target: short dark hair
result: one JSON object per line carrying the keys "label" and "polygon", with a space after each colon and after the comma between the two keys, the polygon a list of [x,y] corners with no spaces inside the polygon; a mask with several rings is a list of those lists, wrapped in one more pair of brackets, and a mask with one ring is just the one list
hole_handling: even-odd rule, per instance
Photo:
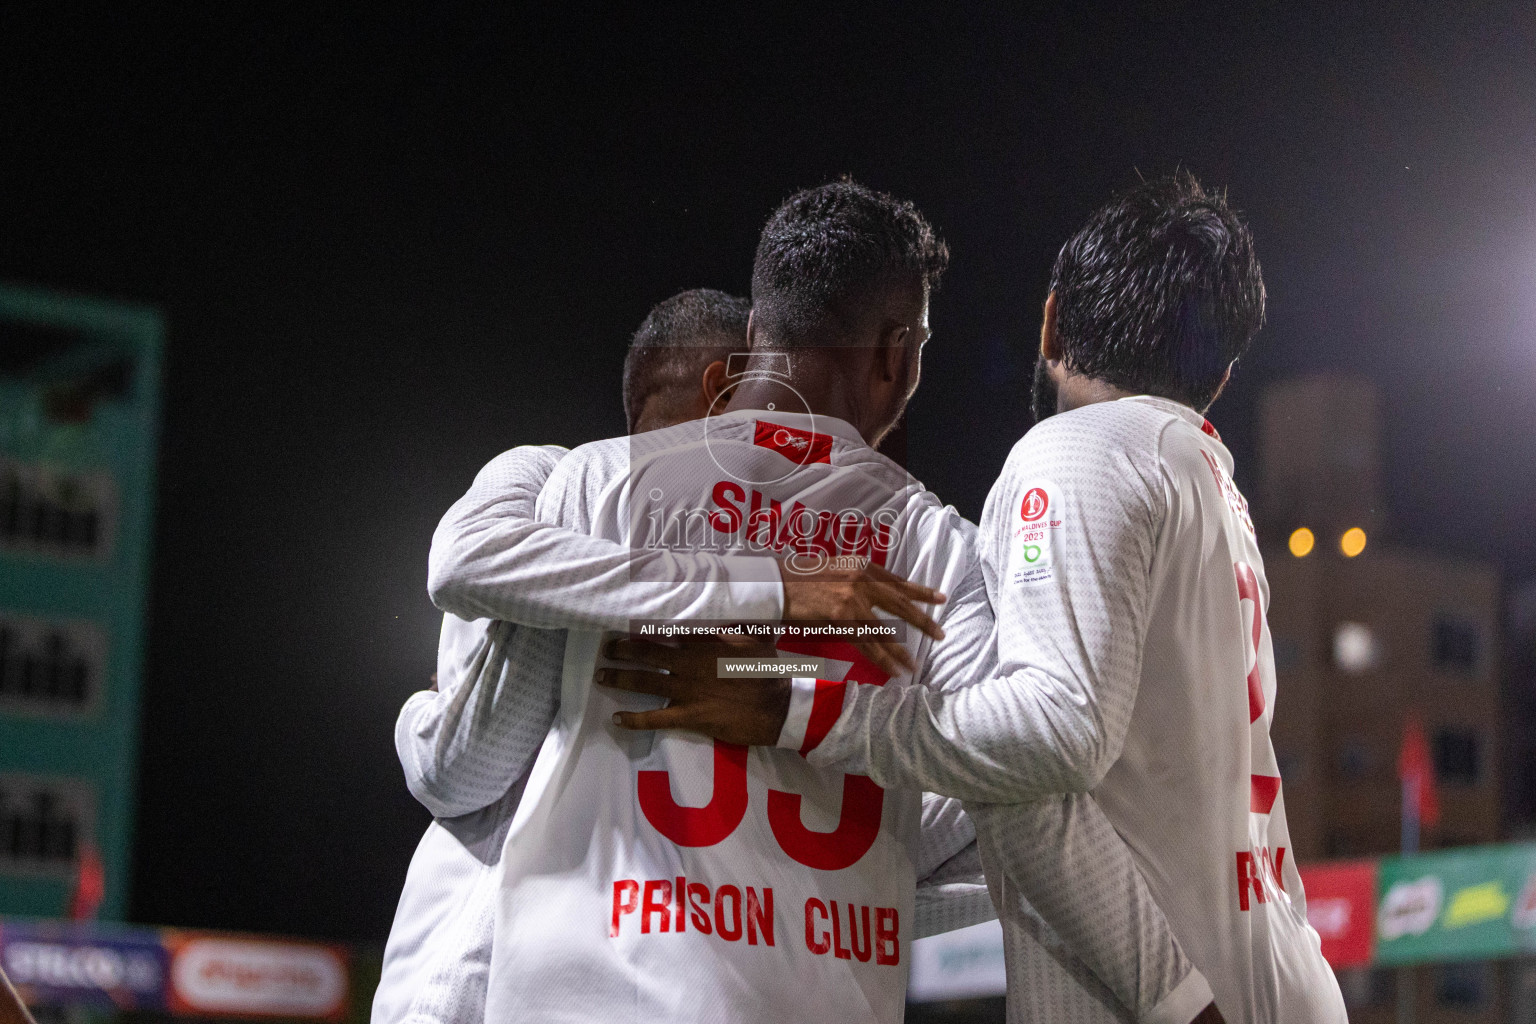
{"label": "short dark hair", "polygon": [[931,293],[948,263],[948,248],[911,201],[901,201],[845,178],[792,195],[771,215],[762,232],[756,252],[752,281],[752,300],[758,337],[769,346],[825,343],[847,333],[879,293],[892,287],[922,286]]}
{"label": "short dark hair", "polygon": [[1189,172],[1139,183],[1096,211],[1058,253],[1049,285],[1056,298],[1056,331],[1065,366],[1073,371],[1126,389],[1171,398],[1203,411],[1214,400],[1229,366],[1245,352],[1265,320],[1265,290],[1251,232],[1221,192],[1207,193]]}
{"label": "short dark hair", "polygon": [[693,289],[676,294],[653,307],[633,336],[625,360],[623,379],[623,400],[627,422],[632,432],[648,399],[660,392],[676,392],[668,398],[682,404],[691,398],[699,383],[704,366],[733,352],[745,351],[750,301],[712,289]]}

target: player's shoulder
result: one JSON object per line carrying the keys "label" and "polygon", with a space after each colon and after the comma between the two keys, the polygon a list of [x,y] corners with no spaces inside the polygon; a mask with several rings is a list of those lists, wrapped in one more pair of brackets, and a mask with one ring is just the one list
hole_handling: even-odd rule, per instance
{"label": "player's shoulder", "polygon": [[932,492],[922,491],[911,496],[901,529],[912,546],[904,557],[913,558],[914,564],[929,561],[933,570],[949,581],[965,577],[978,562],[977,526],[963,516],[952,506],[944,505]]}
{"label": "player's shoulder", "polygon": [[477,473],[475,483],[479,485],[512,479],[523,480],[532,477],[542,479],[547,477],[569,452],[566,448],[555,445],[529,445],[515,447],[500,453],[485,464]]}
{"label": "player's shoulder", "polygon": [[1075,459],[1101,457],[1115,453],[1156,452],[1163,432],[1181,420],[1173,402],[1146,396],[1136,396],[1111,401],[1099,402],[1050,416],[1034,426],[1016,443],[1010,455],[1010,462],[1030,457],[1055,456]]}
{"label": "player's shoulder", "polygon": [[919,524],[924,532],[939,541],[969,546],[976,536],[977,526],[962,515],[951,505],[944,505],[938,497],[931,492],[924,490],[914,495],[910,503],[913,513],[913,520]]}
{"label": "player's shoulder", "polygon": [[1051,506],[1101,509],[1140,510],[1154,523],[1166,511],[1168,474],[1164,441],[1170,434],[1200,431],[1188,421],[1204,422],[1194,411],[1169,400],[1148,396],[1136,396],[1084,406],[1051,416],[1037,424],[1014,445],[988,501],[987,522],[1012,510],[1027,508],[1042,516]]}
{"label": "player's shoulder", "polygon": [[596,470],[617,468],[627,471],[631,463],[663,451],[702,439],[702,421],[696,420],[638,434],[622,435],[589,442],[573,448],[560,464],[562,473],[584,475]]}

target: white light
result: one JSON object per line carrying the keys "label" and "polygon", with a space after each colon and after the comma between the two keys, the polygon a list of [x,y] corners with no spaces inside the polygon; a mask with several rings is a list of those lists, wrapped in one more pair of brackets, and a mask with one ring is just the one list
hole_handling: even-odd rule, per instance
{"label": "white light", "polygon": [[1380,651],[1373,632],[1369,626],[1361,623],[1346,622],[1339,625],[1334,635],[1333,654],[1335,665],[1343,671],[1353,674],[1364,672],[1376,667],[1380,659]]}

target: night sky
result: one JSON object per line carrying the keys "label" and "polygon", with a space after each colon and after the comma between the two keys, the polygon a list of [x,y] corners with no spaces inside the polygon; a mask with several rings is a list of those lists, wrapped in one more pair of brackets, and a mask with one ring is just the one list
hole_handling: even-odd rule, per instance
{"label": "night sky", "polygon": [[1181,165],[1230,192],[1255,229],[1270,296],[1270,323],[1212,415],[1253,488],[1254,400],[1265,383],[1295,372],[1343,370],[1374,378],[1385,395],[1391,539],[1496,561],[1514,583],[1536,573],[1536,16],[1529,7],[1429,4],[1335,14],[1278,3],[1240,12],[1167,4],[1145,17],[1111,7],[1007,16],[957,13],[955,4],[880,14],[574,14],[563,24],[533,22],[520,6],[379,5],[363,20],[292,3],[266,12],[224,3],[140,16],[120,7],[67,18],[44,4],[0,7],[0,279],[153,303],[166,312],[169,341],[132,913],[135,920],[382,941],[414,843],[429,819],[404,789],[390,734],[399,703],[432,672],[438,617],[425,595],[425,558],[435,521],[494,453],[523,442],[575,444],[622,432],[618,374],[627,338],[651,304],[686,286],[746,292],[757,229],[783,196],[844,173],[917,201],[954,250],[908,431],[909,467],[939,494],[975,516],[1008,449],[1028,425],[1026,388],[1050,264],[1060,243],[1112,189]]}

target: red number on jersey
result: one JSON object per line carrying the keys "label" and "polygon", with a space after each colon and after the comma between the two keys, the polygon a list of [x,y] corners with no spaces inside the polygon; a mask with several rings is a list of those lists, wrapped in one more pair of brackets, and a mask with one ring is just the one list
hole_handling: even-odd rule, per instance
{"label": "red number on jersey", "polygon": [[638,773],[638,798],[644,817],[662,834],[680,846],[697,847],[716,845],[731,834],[743,821],[748,801],[746,773],[747,748],[714,740],[714,778],[710,801],[702,807],[686,807],[678,804],[672,796],[669,772],[662,770],[643,770]]}
{"label": "red number on jersey", "polygon": [[1254,570],[1247,563],[1237,562],[1235,566],[1239,602],[1247,600],[1252,602],[1251,623],[1251,635],[1255,658],[1253,668],[1247,673],[1250,719],[1250,723],[1257,720],[1264,711],[1265,703],[1258,656],[1263,620],[1263,611],[1260,599],[1260,590]]}
{"label": "red number on jersey", "polygon": [[[1250,726],[1260,718],[1266,708],[1261,670],[1260,647],[1263,625],[1263,610],[1257,576],[1252,567],[1239,561],[1235,566],[1235,570],[1240,612],[1243,601],[1251,602],[1251,611],[1248,622],[1243,623],[1251,637],[1251,644],[1254,654],[1254,664],[1246,676],[1250,721]],[[1281,780],[1279,776],[1255,773],[1250,775],[1250,813],[1270,814],[1280,792]]]}
{"label": "red number on jersey", "polygon": [[[769,789],[767,813],[771,830],[783,851],[797,862],[816,869],[835,871],[852,866],[871,848],[877,836],[883,812],[883,789],[864,776],[845,775],[839,824],[830,832],[808,830],[801,819],[802,794]],[[716,845],[734,832],[744,818],[748,800],[746,777],[746,747],[714,742],[714,777],[710,800],[702,807],[680,806],[672,796],[670,773],[663,770],[643,770],[638,773],[638,799],[645,818],[657,831],[679,846],[698,847]],[[848,643],[780,642],[779,647],[787,652],[818,656],[851,663],[842,681],[883,685],[889,678]],[[841,705],[842,686],[835,687],[838,709]]]}
{"label": "red number on jersey", "polygon": [[[816,832],[805,827],[801,817],[802,795],[770,788],[768,796],[768,818],[772,830],[783,851],[797,862],[816,869],[835,871],[852,866],[871,848],[877,836],[883,812],[883,789],[865,776],[845,774],[840,816],[837,826],[829,833]],[[816,656],[851,663],[842,681],[883,685],[889,677],[846,642],[825,643],[782,641],[777,646],[788,653]],[[821,702],[823,689],[837,706],[829,710],[833,722],[841,708],[843,687],[818,687],[817,701]]]}

